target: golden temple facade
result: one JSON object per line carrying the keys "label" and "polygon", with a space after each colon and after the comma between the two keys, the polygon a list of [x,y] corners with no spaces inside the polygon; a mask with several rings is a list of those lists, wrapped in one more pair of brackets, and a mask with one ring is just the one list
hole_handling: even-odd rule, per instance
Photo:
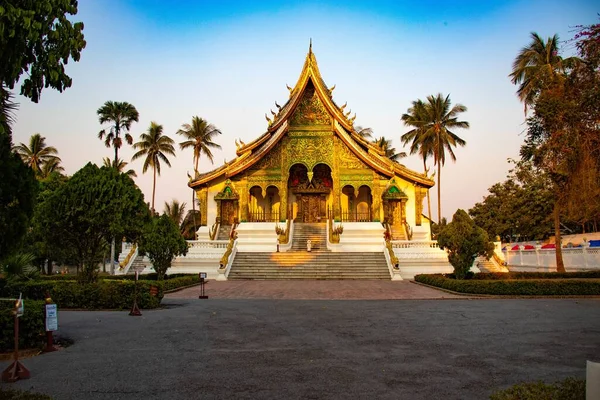
{"label": "golden temple facade", "polygon": [[218,221],[224,226],[237,222],[275,222],[292,219],[296,222],[319,222],[329,218],[344,222],[386,222],[406,232],[416,226],[427,225],[422,215],[422,204],[427,191],[435,183],[425,176],[389,159],[379,147],[357,134],[353,126],[354,119],[346,109],[346,104],[338,106],[331,96],[334,88],[328,88],[321,75],[311,45],[299,78],[294,88],[289,87],[289,99],[282,107],[276,103],[277,111],[267,118],[268,130],[250,144],[238,143],[235,159],[209,172],[197,175],[188,185],[196,191],[203,227]]}

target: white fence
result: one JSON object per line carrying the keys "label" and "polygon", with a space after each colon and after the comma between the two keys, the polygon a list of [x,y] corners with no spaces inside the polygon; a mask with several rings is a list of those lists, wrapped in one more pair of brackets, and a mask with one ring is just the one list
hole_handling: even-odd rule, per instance
{"label": "white fence", "polygon": [[[539,247],[532,249],[527,249],[511,250],[507,248],[503,253],[509,270],[514,271],[545,271],[552,272],[556,271],[556,249],[542,249]],[[587,247],[565,248],[562,249],[563,262],[567,271],[575,271],[596,270],[600,270],[600,247]]]}

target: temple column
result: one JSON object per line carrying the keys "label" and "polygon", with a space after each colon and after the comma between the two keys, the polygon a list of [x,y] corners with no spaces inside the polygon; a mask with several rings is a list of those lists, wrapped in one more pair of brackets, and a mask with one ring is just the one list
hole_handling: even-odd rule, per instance
{"label": "temple column", "polygon": [[204,186],[200,188],[200,189],[196,191],[196,196],[198,200],[199,204],[199,208],[201,215],[201,226],[207,226],[208,224],[207,214],[208,210],[208,187]]}
{"label": "temple column", "polygon": [[248,222],[248,202],[250,194],[248,190],[248,183],[246,177],[239,182],[239,197],[240,205],[239,203],[240,211],[239,209],[240,215],[240,222]]}
{"label": "temple column", "polygon": [[[280,221],[285,221],[288,217],[288,191],[286,187],[284,190],[280,190],[279,194],[280,196],[280,206],[279,210],[280,216]],[[283,188],[285,187],[282,181],[281,187]],[[287,178],[286,181],[287,183]]]}
{"label": "temple column", "polygon": [[373,181],[372,198],[372,212],[373,222],[381,222],[381,217],[382,193],[381,184],[378,174],[374,173]]}
{"label": "temple column", "polygon": [[424,192],[421,186],[415,185],[415,222],[416,226],[421,226],[422,222],[422,215]]}

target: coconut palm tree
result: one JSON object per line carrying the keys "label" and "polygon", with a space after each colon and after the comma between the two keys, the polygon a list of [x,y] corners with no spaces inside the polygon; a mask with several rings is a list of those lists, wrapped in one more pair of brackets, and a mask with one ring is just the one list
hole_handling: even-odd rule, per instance
{"label": "coconut palm tree", "polygon": [[392,140],[386,138],[382,136],[382,137],[373,140],[372,143],[379,147],[383,151],[385,152],[385,156],[397,163],[399,159],[406,157],[406,153],[402,152],[396,153],[396,149],[392,145]]}
{"label": "coconut palm tree", "polygon": [[[414,144],[415,148],[422,148],[424,153],[421,155],[427,157],[428,153],[433,157],[434,163],[438,168],[437,172],[438,212],[438,224],[441,219],[441,167],[445,164],[446,158],[446,153],[448,153],[452,161],[456,161],[456,157],[452,148],[457,146],[465,146],[466,142],[455,134],[450,129],[460,128],[468,129],[470,124],[466,121],[458,121],[458,115],[468,110],[464,105],[458,104],[451,106],[451,101],[449,95],[445,97],[441,94],[427,96],[427,102],[422,102],[422,109],[420,103],[417,110],[413,110],[413,115],[416,111],[419,120],[413,121],[418,131],[414,133],[418,138]],[[411,140],[409,135],[406,140]]]}
{"label": "coconut palm tree", "polygon": [[183,237],[187,240],[196,240],[197,225],[199,225],[201,220],[199,211],[194,209],[195,210],[189,210],[185,216],[181,224],[181,230]]}
{"label": "coconut palm tree", "polygon": [[576,57],[570,57],[564,60],[558,53],[559,38],[557,34],[548,38],[546,42],[536,33],[532,31],[531,36],[531,42],[526,46],[521,49],[514,61],[512,71],[509,76],[512,83],[518,85],[517,94],[520,101],[524,104],[525,114],[527,111],[527,107],[533,104],[535,100],[541,91],[550,89],[563,82],[566,76],[565,72],[580,60]]}
{"label": "coconut palm tree", "polygon": [[51,173],[56,172],[60,174],[65,171],[63,167],[59,158],[52,158],[43,163],[40,170],[39,175],[40,179],[45,179],[49,177]]}
{"label": "coconut palm tree", "polygon": [[188,148],[193,148],[193,155],[194,169],[197,174],[199,159],[204,154],[213,164],[213,155],[210,149],[219,149],[222,147],[218,144],[213,142],[214,136],[221,134],[221,131],[213,125],[208,123],[207,121],[197,116],[193,116],[191,124],[183,124],[181,128],[176,133],[184,136],[187,140],[180,143],[180,147],[182,150]]}
{"label": "coconut palm tree", "polygon": [[110,123],[110,128],[108,132],[104,129],[99,132],[98,138],[104,141],[106,147],[114,147],[115,154],[114,159],[116,165],[118,162],[118,152],[122,144],[121,132],[124,136],[126,141],[130,146],[133,142],[133,138],[128,132],[133,122],[138,122],[139,114],[136,108],[131,104],[127,102],[121,102],[107,101],[104,105],[97,110],[100,124]]}
{"label": "coconut palm tree", "polygon": [[[425,131],[421,128],[425,117],[424,104],[422,100],[417,100],[412,102],[412,107],[408,109],[407,113],[403,114],[401,118],[405,125],[413,127],[410,131],[402,135],[401,138],[404,146],[410,143],[410,149],[409,151],[411,155],[418,153],[423,161],[424,170],[424,174],[428,176],[429,174],[429,169],[427,165],[427,159],[433,156],[432,149],[425,146],[420,140],[421,134]],[[430,194],[428,188],[427,193],[428,218],[431,222],[431,203]]]}
{"label": "coconut palm tree", "polygon": [[180,204],[178,200],[174,199],[169,203],[165,202],[164,213],[168,215],[176,224],[176,225],[181,227],[184,217],[185,213],[186,203],[184,202]]}
{"label": "coconut palm tree", "polygon": [[356,126],[355,125],[354,130],[359,137],[366,139],[371,138],[373,134],[373,132],[372,128],[366,127],[368,128],[364,128],[361,126]]}
{"label": "coconut palm tree", "polygon": [[132,161],[145,156],[142,173],[146,173],[148,167],[152,167],[154,172],[151,209],[154,213],[155,192],[156,184],[156,179],[157,173],[160,177],[161,167],[161,159],[167,166],[172,167],[166,155],[170,155],[175,156],[174,141],[169,137],[163,134],[163,126],[152,121],[147,132],[140,135],[140,141],[134,144],[133,148],[139,150],[132,156]]}
{"label": "coconut palm tree", "polygon": [[47,146],[45,142],[46,138],[37,133],[30,137],[29,146],[21,143],[13,148],[13,149],[21,158],[25,164],[32,168],[35,174],[39,176],[43,165],[44,164],[49,162],[55,165],[62,160],[58,156],[58,152],[56,148],[51,146]]}
{"label": "coconut palm tree", "polygon": [[118,159],[116,165],[114,161],[115,160],[111,160],[107,157],[103,157],[103,166],[105,167],[112,168],[116,168],[118,172],[123,173],[127,175],[132,178],[137,177],[137,176],[136,172],[132,169],[125,171],[125,169],[128,164],[128,163],[121,159]]}

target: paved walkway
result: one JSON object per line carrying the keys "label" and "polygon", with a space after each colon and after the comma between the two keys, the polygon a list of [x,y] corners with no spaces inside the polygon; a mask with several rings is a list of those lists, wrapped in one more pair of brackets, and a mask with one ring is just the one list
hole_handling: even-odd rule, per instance
{"label": "paved walkway", "polygon": [[[362,301],[191,299],[164,299],[165,309],[144,311],[142,317],[129,317],[127,311],[59,311],[59,334],[72,338],[75,344],[63,350],[23,360],[32,377],[9,386],[45,393],[57,400],[253,399],[340,399],[475,400],[488,399],[491,392],[523,381],[540,380],[551,382],[568,377],[584,378],[586,360],[600,361],[600,299],[525,299]],[[0,371],[9,365],[0,361]]]}
{"label": "paved walkway", "polygon": [[[209,298],[222,299],[284,299],[307,300],[388,300],[411,299],[446,299],[469,298],[468,296],[455,295],[406,281],[354,280],[243,280],[239,281],[209,281],[205,286],[205,293]],[[196,286],[165,295],[169,298],[176,298],[197,299],[200,292],[200,287]]]}

